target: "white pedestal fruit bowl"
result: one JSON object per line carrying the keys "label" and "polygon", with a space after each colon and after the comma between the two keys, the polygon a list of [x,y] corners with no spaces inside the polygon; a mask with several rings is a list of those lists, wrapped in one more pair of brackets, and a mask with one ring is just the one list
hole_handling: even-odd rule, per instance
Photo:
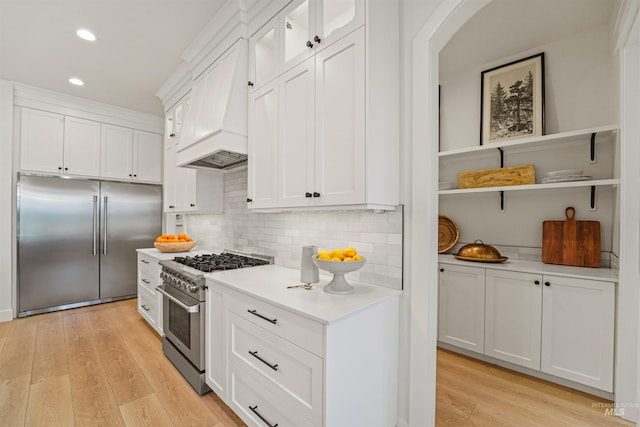
{"label": "white pedestal fruit bowl", "polygon": [[339,294],[344,295],[353,293],[354,289],[345,279],[344,275],[358,270],[364,266],[366,262],[366,258],[356,261],[349,261],[347,262],[341,261],[319,260],[315,254],[312,259],[316,266],[321,269],[333,274],[333,279],[323,288],[325,292],[332,294]]}

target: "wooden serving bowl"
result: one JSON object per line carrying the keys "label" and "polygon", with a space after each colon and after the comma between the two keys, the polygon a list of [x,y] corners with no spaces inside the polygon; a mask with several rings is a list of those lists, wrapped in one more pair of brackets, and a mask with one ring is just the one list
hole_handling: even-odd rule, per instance
{"label": "wooden serving bowl", "polygon": [[182,252],[186,252],[196,246],[197,242],[195,241],[188,241],[184,242],[154,242],[154,247],[160,251],[167,253]]}

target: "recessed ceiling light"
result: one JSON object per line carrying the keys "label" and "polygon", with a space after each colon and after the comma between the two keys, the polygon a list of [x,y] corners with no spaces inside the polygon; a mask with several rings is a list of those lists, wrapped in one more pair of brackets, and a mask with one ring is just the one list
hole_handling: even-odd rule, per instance
{"label": "recessed ceiling light", "polygon": [[84,82],[78,78],[70,78],[68,81],[72,84],[78,86],[83,86],[84,84]]}
{"label": "recessed ceiling light", "polygon": [[85,29],[80,29],[75,33],[81,38],[88,41],[94,41],[96,40],[96,36],[90,31]]}

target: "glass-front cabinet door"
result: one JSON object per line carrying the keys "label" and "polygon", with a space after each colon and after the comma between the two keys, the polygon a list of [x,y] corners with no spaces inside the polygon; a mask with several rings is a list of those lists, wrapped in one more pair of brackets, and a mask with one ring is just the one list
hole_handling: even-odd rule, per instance
{"label": "glass-front cabinet door", "polygon": [[277,77],[279,73],[280,39],[281,32],[278,30],[279,20],[277,16],[268,22],[250,38],[250,62],[251,66],[249,83],[251,90],[257,89]]}
{"label": "glass-front cabinet door", "polygon": [[316,0],[316,26],[313,38],[317,51],[338,40],[364,24],[365,0]]}
{"label": "glass-front cabinet door", "polygon": [[294,0],[280,13],[280,29],[282,33],[282,62],[283,66],[279,72],[283,72],[298,64],[315,53],[313,39],[315,32],[315,4],[314,0]]}

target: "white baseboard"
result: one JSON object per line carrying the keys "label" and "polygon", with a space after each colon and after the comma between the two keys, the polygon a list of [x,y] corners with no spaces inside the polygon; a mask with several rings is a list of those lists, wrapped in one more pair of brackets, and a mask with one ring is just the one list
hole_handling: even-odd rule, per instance
{"label": "white baseboard", "polygon": [[12,321],[13,319],[13,310],[11,309],[3,309],[5,310],[0,310],[0,322],[5,322]]}

